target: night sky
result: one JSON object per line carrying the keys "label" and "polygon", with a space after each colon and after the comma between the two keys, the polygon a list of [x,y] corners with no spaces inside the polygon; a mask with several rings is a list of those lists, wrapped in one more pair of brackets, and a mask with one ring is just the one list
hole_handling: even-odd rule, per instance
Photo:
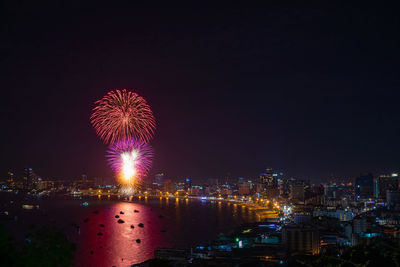
{"label": "night sky", "polygon": [[107,148],[96,135],[89,121],[93,103],[111,89],[126,88],[135,91],[147,99],[155,114],[158,126],[152,142],[156,155],[151,174],[162,171],[175,180],[190,177],[199,179],[243,176],[253,178],[269,166],[282,171],[289,176],[326,182],[333,177],[353,178],[363,172],[379,173],[400,170],[400,136],[399,81],[400,59],[399,17],[397,7],[373,5],[352,6],[336,3],[331,4],[316,2],[307,6],[283,4],[281,0],[264,7],[248,8],[241,6],[183,7],[142,6],[112,1],[104,5],[97,2],[90,4],[68,1],[39,4],[35,1],[8,1],[1,6],[0,71],[1,101],[0,109],[2,142],[0,172],[4,178],[11,169],[19,175],[24,167],[32,167],[38,175],[49,178],[75,178],[81,175],[111,177],[112,173],[104,157]]}

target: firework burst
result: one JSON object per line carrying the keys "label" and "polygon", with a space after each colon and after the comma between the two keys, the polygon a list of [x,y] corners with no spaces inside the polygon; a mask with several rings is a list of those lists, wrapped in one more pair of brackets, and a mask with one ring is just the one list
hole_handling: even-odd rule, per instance
{"label": "firework burst", "polygon": [[136,185],[147,173],[151,166],[152,161],[153,157],[153,151],[150,145],[143,141],[131,139],[123,139],[116,142],[110,146],[107,152],[108,161],[112,169],[116,172],[121,184]]}
{"label": "firework burst", "polygon": [[93,126],[98,136],[107,144],[112,144],[118,140],[135,139],[147,142],[153,137],[156,125],[154,116],[146,100],[137,94],[124,89],[122,90],[116,90],[108,92],[102,99],[95,102],[96,105],[90,118]]}

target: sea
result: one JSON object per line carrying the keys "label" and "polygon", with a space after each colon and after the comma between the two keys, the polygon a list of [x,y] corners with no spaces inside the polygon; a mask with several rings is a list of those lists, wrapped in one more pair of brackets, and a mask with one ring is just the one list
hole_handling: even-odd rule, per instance
{"label": "sea", "polygon": [[[153,258],[154,252],[157,248],[166,248],[187,249],[206,244],[222,235],[228,235],[237,227],[244,223],[255,222],[259,220],[257,214],[245,206],[224,201],[213,201],[197,199],[146,197],[134,197],[128,198],[113,196],[78,197],[64,196],[42,197],[31,197],[27,198],[10,193],[0,193],[1,213],[0,222],[16,240],[23,240],[27,233],[42,226],[52,226],[62,230],[71,242],[75,243],[76,247],[74,258],[74,266],[130,266]],[[8,215],[4,216],[6,210]]]}

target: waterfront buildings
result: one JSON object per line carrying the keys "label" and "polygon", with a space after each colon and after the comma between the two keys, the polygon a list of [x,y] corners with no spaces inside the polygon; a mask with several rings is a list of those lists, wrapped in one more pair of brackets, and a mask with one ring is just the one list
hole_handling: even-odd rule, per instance
{"label": "waterfront buildings", "polygon": [[[145,184],[135,193],[147,196],[168,197],[200,199],[216,203],[222,200],[256,211],[261,224],[254,226],[247,226],[228,240],[218,240],[217,244],[209,249],[219,251],[209,255],[222,255],[220,250],[225,249],[247,251],[248,254],[261,255],[275,261],[285,260],[285,257],[298,254],[314,254],[336,248],[369,242],[374,238],[399,238],[400,230],[400,194],[397,174],[374,176],[370,174],[357,177],[355,183],[334,181],[322,184],[313,184],[308,180],[291,178],[286,180],[281,173],[276,173],[269,168],[256,179],[242,177],[237,180],[221,183],[219,179],[194,180],[189,178],[174,180],[162,173],[156,175],[154,179]],[[38,195],[44,192],[100,197],[121,194],[118,185],[111,183],[112,179],[92,178],[82,175],[79,179],[63,180],[44,179],[32,174],[33,170],[24,173],[23,177],[19,179],[11,174],[1,183],[4,190],[24,190],[29,193]],[[205,252],[191,255],[204,256]],[[241,251],[235,251],[236,255],[241,255]]]}

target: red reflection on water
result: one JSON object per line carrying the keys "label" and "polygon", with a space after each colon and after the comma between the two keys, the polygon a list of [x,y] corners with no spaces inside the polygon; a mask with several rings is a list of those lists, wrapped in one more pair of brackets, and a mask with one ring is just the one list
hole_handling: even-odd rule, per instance
{"label": "red reflection on water", "polygon": [[[99,208],[97,214],[93,213],[96,209],[90,210],[80,223],[81,231],[77,247],[77,254],[76,265],[81,266],[129,266],[136,263],[142,262],[153,257],[153,252],[156,248],[165,246],[161,230],[160,220],[157,219],[158,214],[142,204],[121,202]],[[83,223],[84,218],[89,218],[89,222]],[[142,228],[137,225],[142,222],[145,226]],[[117,223],[118,219],[124,220],[124,223]],[[114,218],[117,214],[120,218]],[[100,227],[101,223],[105,227]],[[140,239],[140,243],[135,242]],[[134,226],[133,230],[130,225]],[[120,214],[121,210],[124,214]],[[133,212],[136,210],[140,212]]]}

